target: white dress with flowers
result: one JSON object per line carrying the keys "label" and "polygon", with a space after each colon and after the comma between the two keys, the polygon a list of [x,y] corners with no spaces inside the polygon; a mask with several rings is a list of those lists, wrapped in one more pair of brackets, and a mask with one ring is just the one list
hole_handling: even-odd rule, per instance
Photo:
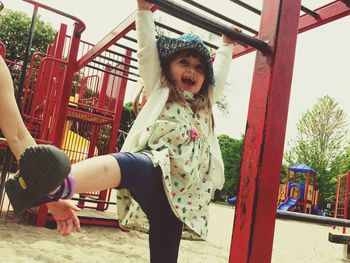
{"label": "white dress with flowers", "polygon": [[[185,229],[195,233],[202,238],[205,238],[207,234],[208,214],[208,205],[211,198],[212,182],[209,174],[213,172],[210,165],[211,159],[210,145],[206,136],[210,131],[210,121],[206,112],[202,111],[194,114],[189,105],[183,105],[179,103],[167,103],[164,108],[158,120],[147,128],[141,136],[145,136],[149,139],[144,151],[152,160],[155,166],[160,166],[163,173],[163,184],[171,207],[176,216],[185,224]],[[135,204],[132,208],[133,212],[129,213],[128,224],[138,229],[141,220],[144,216],[142,210]],[[125,197],[120,195],[118,199],[122,201]]]}
{"label": "white dress with flowers", "polygon": [[[183,237],[205,239],[208,231],[208,206],[214,190],[224,183],[217,178],[222,178],[223,172],[219,165],[221,157],[215,137],[211,129],[210,115],[205,111],[193,112],[189,104],[193,96],[190,92],[184,92],[185,97],[188,98],[188,104],[184,105],[177,102],[167,102],[169,88],[160,86],[159,80],[150,80],[160,73],[160,69],[156,70],[160,65],[157,55],[149,51],[157,51],[154,41],[155,37],[150,34],[154,28],[151,12],[138,12],[137,21],[142,41],[138,41],[142,47],[139,55],[140,71],[145,83],[145,90],[151,90],[147,95],[147,101],[134,124],[123,146],[122,151],[141,152],[145,153],[152,159],[154,166],[161,166],[164,189],[173,212],[184,224],[184,232]],[[120,189],[117,195],[117,210],[121,225],[131,228],[148,231],[149,225],[145,215],[136,201],[132,199],[128,190]],[[221,78],[215,80],[217,84],[213,96],[215,102],[224,85],[231,59],[233,47],[227,46],[217,51],[216,62],[221,72],[216,72]],[[152,75],[145,72],[152,69]]]}

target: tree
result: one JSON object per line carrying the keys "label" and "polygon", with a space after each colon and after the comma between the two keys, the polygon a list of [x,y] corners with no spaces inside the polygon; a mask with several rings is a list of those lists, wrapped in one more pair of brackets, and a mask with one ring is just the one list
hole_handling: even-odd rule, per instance
{"label": "tree", "polygon": [[216,199],[221,199],[217,196],[223,196],[227,197],[236,196],[238,191],[240,170],[241,161],[242,157],[243,143],[243,137],[240,139],[236,139],[232,138],[227,135],[219,135],[218,138],[219,143],[224,163],[225,171],[225,183],[222,190],[217,192]]}
{"label": "tree", "polygon": [[335,99],[328,96],[325,96],[318,99],[312,109],[307,111],[297,123],[297,129],[298,133],[293,147],[284,156],[287,163],[292,164],[301,163],[305,163],[317,171],[318,175],[318,186],[321,192],[322,199],[326,201],[332,201],[335,195],[335,187],[337,179],[337,175],[341,172],[339,165],[343,155],[346,143],[347,131],[346,114],[339,106]]}
{"label": "tree", "polygon": [[338,172],[341,176],[341,174],[345,174],[348,171],[350,171],[350,143],[345,149],[343,154],[338,158],[338,162],[339,164],[338,166],[339,172]]}
{"label": "tree", "polygon": [[[6,48],[6,59],[17,62],[23,61],[24,56],[27,43],[31,20],[29,16],[22,12],[17,11],[7,10],[4,14],[0,16],[0,40],[5,44]],[[48,44],[50,44],[53,42],[53,38],[56,32],[51,25],[44,22],[38,17],[34,33],[31,52],[46,52]]]}

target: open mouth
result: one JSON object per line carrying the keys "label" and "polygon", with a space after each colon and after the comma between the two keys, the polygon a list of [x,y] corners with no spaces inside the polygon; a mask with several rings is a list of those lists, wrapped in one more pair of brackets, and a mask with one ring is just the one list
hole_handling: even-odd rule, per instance
{"label": "open mouth", "polygon": [[192,86],[196,84],[194,83],[196,83],[194,79],[190,77],[184,77],[183,79],[182,77],[182,81],[185,85]]}

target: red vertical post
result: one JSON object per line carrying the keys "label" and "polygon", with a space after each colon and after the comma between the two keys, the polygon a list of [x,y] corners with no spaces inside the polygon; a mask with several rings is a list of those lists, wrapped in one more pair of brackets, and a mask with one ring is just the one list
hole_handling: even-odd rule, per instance
{"label": "red vertical post", "polygon": [[[308,193],[310,181],[310,170],[307,174],[307,175],[304,193],[304,202],[303,213],[306,213],[307,203]],[[311,214],[311,211],[310,212]]]}
{"label": "red vertical post", "polygon": [[97,107],[102,108],[103,108],[103,104],[104,106],[107,91],[107,87],[110,80],[111,75],[105,72],[110,72],[112,71],[112,68],[110,67],[105,67],[104,69],[105,73],[104,73],[102,81],[102,84],[100,89],[98,93],[99,93],[98,103]]}
{"label": "red vertical post", "polygon": [[[109,153],[115,152],[116,142],[116,141],[118,137],[119,129],[122,113],[125,94],[127,84],[127,80],[128,79],[122,78],[119,83],[117,89],[117,94],[116,98],[117,98],[115,109],[115,114],[109,143],[108,150]],[[126,57],[123,62],[130,65],[131,61],[128,57],[131,57],[132,53],[132,51],[128,50],[126,50]],[[123,72],[123,77],[128,77],[128,73],[127,72]],[[129,66],[124,66],[123,70],[129,70]]]}
{"label": "red vertical post", "polygon": [[[344,217],[342,218],[347,219],[348,217],[348,211],[349,197],[349,193],[350,177],[350,171],[345,175],[346,177],[346,184],[344,200]],[[341,231],[345,234],[346,233],[346,229],[347,228],[343,227],[343,231]]]}
{"label": "red vertical post", "polygon": [[295,183],[297,180],[297,173],[295,170],[293,173],[293,182]]}
{"label": "red vertical post", "polygon": [[[98,100],[97,105],[93,105],[95,108],[96,106],[100,109],[103,109],[103,105],[105,100],[108,83],[110,78],[110,74],[106,73],[103,73],[103,78],[102,82],[101,87],[96,90],[96,92],[95,96],[98,96]],[[90,144],[88,154],[88,158],[94,157],[95,153],[95,148],[97,144],[100,126],[99,124],[93,123],[92,131],[90,139]],[[104,69],[106,72],[110,72],[112,69],[110,67],[106,67]]]}
{"label": "red vertical post", "polygon": [[57,39],[54,44],[54,53],[53,55],[55,58],[62,59],[62,57],[65,41],[66,39],[67,25],[63,24],[61,24],[60,29],[58,34]]}
{"label": "red vertical post", "polygon": [[246,262],[255,263],[266,263],[271,261],[275,222],[276,208],[287,119],[293,68],[300,10],[301,0],[264,0],[259,33],[259,39],[270,42],[271,52],[266,55],[257,50],[250,100],[241,169],[240,186],[233,230],[229,263],[242,263]]}
{"label": "red vertical post", "polygon": [[[297,180],[297,172],[295,171],[293,171],[293,182],[294,184]],[[290,192],[290,196],[294,197],[295,189],[295,187],[292,187]]]}
{"label": "red vertical post", "polygon": [[290,170],[288,169],[286,181],[285,190],[285,201],[287,199],[288,195],[289,180],[290,178]]}
{"label": "red vertical post", "polygon": [[58,105],[57,109],[61,112],[60,113],[59,117],[53,126],[53,131],[54,135],[53,142],[57,147],[61,146],[63,139],[65,123],[68,107],[69,99],[72,88],[74,75],[77,69],[76,66],[77,59],[81,36],[81,32],[84,26],[79,23],[75,23],[68,57],[66,75],[64,81],[63,89],[61,98],[58,98],[57,105]]}
{"label": "red vertical post", "polygon": [[313,173],[313,187],[317,186],[316,185],[317,175],[316,173]]}
{"label": "red vertical post", "polygon": [[334,210],[334,217],[337,218],[338,212],[339,200],[340,196],[341,182],[341,176],[338,176],[337,184],[336,195],[336,200]]}

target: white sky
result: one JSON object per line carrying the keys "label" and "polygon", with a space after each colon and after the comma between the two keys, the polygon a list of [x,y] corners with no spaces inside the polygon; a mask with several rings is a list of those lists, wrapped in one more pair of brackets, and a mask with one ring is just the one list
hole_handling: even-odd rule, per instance
{"label": "white sky", "polygon": [[[350,16],[341,19],[299,35],[296,53],[287,127],[286,142],[296,136],[296,124],[302,113],[313,106],[318,98],[327,95],[334,97],[346,114],[348,123],[350,123],[350,76],[349,72],[350,52]],[[78,17],[86,23],[87,29],[83,34],[82,39],[95,44],[128,16],[136,7],[136,0],[101,0],[97,1],[77,0],[62,0],[58,1],[52,0],[41,0],[42,3],[69,13]],[[232,61],[231,71],[228,81],[229,85],[225,92],[230,104],[230,112],[228,116],[224,116],[220,113],[216,113],[217,134],[224,133],[238,139],[245,131],[246,121],[255,56],[255,52],[236,59]],[[228,0],[213,1],[201,0],[199,2],[240,22],[258,30],[259,17],[235,5]],[[58,29],[61,21],[71,27],[67,32],[71,32],[72,21],[53,14],[40,9],[41,19],[51,23],[54,28]],[[32,16],[33,6],[20,0],[2,0],[6,8],[22,11]],[[302,4],[312,10],[332,0],[304,0]],[[245,0],[249,4],[261,9],[261,0]],[[179,22],[168,18],[167,22],[170,26],[178,28]],[[186,31],[185,27],[179,30]],[[129,91],[133,88],[130,84]]]}

